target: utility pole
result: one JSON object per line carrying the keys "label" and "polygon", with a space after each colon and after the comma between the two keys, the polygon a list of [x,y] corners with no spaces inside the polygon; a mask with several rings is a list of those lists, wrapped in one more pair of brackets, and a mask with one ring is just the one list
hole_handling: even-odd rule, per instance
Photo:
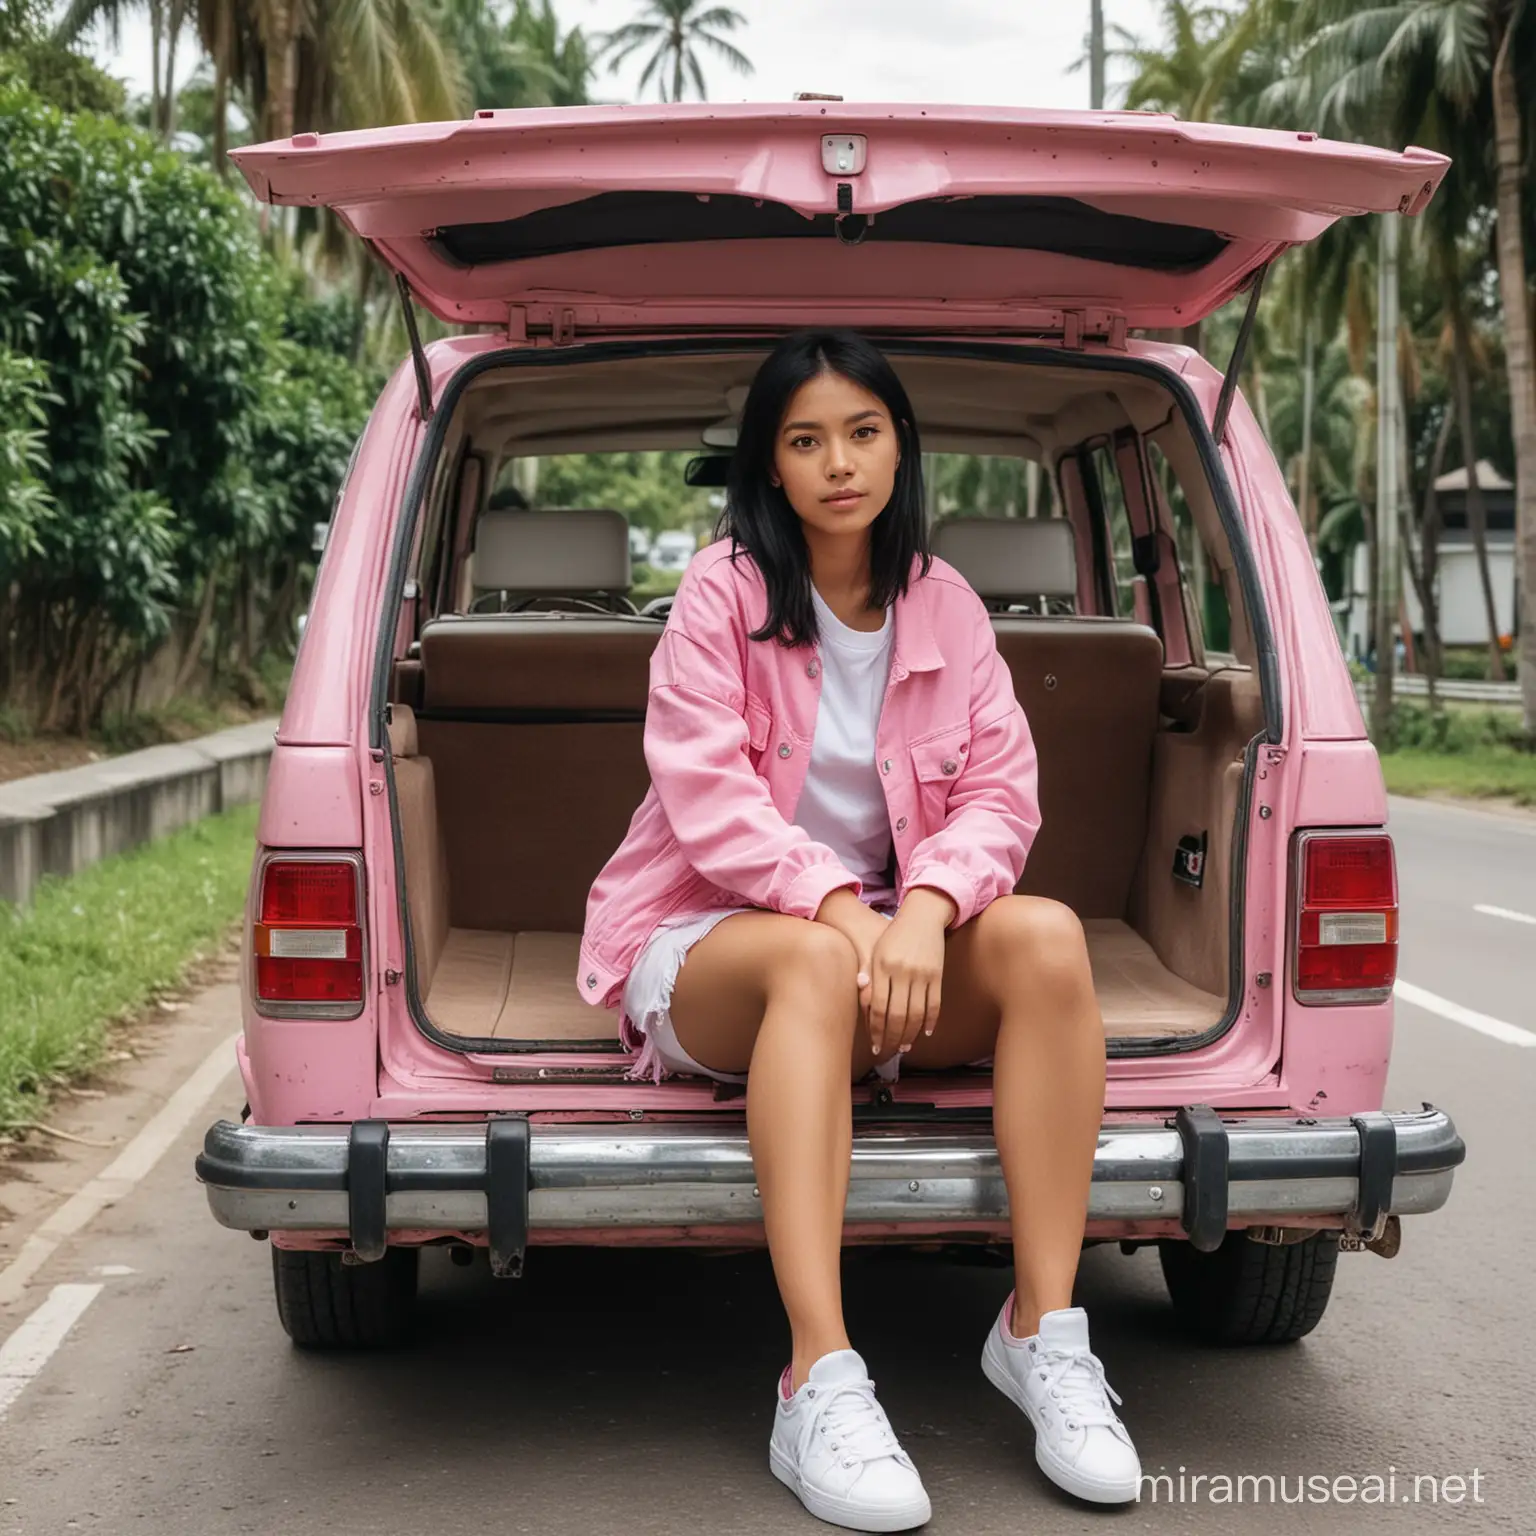
{"label": "utility pole", "polygon": [[1399,290],[1398,285],[1399,215],[1386,213],[1381,217],[1378,280],[1377,344],[1377,411],[1378,415],[1375,513],[1376,555],[1375,672],[1371,712],[1372,735],[1380,748],[1387,741],[1394,701],[1395,650],[1400,594],[1399,497],[1398,488],[1399,466],[1398,437],[1400,433],[1398,339]]}
{"label": "utility pole", "polygon": [[1103,0],[1091,0],[1089,51],[1091,108],[1096,111],[1102,110],[1105,104],[1105,38]]}

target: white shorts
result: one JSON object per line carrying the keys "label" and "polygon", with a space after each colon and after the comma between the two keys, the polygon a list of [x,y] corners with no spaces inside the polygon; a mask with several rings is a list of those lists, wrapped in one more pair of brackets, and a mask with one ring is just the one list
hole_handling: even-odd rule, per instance
{"label": "white shorts", "polygon": [[[719,921],[737,913],[765,909],[742,906],[678,915],[663,921],[645,943],[624,985],[620,1015],[645,1042],[630,1076],[651,1078],[658,1083],[675,1073],[688,1073],[727,1083],[746,1084],[747,1076],[714,1070],[694,1061],[678,1040],[670,1015],[670,1001],[679,971],[690,948],[712,930]],[[901,1064],[899,1054],[872,1069],[879,1079],[894,1083]],[[889,921],[895,909],[871,906]]]}

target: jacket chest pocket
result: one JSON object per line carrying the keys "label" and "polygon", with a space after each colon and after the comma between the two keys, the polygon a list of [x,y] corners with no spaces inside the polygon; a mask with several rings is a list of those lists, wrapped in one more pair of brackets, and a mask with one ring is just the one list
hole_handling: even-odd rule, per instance
{"label": "jacket chest pocket", "polygon": [[909,747],[919,806],[925,825],[933,831],[943,825],[951,791],[966,766],[970,744],[970,725],[966,723],[934,734]]}

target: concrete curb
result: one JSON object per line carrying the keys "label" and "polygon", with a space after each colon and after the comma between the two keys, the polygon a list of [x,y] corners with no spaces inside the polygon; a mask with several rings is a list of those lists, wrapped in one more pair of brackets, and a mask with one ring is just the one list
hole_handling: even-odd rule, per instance
{"label": "concrete curb", "polygon": [[160,837],[217,812],[258,799],[265,783],[277,722],[269,718],[188,742],[151,748],[75,768],[30,777],[0,785],[0,900],[25,904],[44,874],[70,875],[103,858]]}

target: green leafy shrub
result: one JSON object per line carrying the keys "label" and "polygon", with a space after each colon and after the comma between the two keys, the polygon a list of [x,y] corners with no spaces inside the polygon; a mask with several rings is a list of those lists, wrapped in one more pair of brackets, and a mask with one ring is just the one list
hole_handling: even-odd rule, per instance
{"label": "green leafy shrub", "polygon": [[1458,709],[1443,709],[1432,712],[1427,707],[1413,703],[1397,703],[1394,708],[1390,737],[1383,747],[1387,751],[1428,751],[1450,755],[1473,755],[1493,750],[1536,751],[1536,743],[1525,734],[1520,716],[1513,711]]}
{"label": "green leafy shrub", "polygon": [[108,699],[161,644],[176,645],[178,687],[204,663],[248,676],[265,644],[289,644],[311,571],[310,530],[326,512],[375,390],[347,358],[355,318],[344,302],[319,303],[260,245],[249,209],[217,177],[121,121],[88,113],[68,117],[16,79],[0,72],[0,490],[0,694],[44,728],[96,726]]}

